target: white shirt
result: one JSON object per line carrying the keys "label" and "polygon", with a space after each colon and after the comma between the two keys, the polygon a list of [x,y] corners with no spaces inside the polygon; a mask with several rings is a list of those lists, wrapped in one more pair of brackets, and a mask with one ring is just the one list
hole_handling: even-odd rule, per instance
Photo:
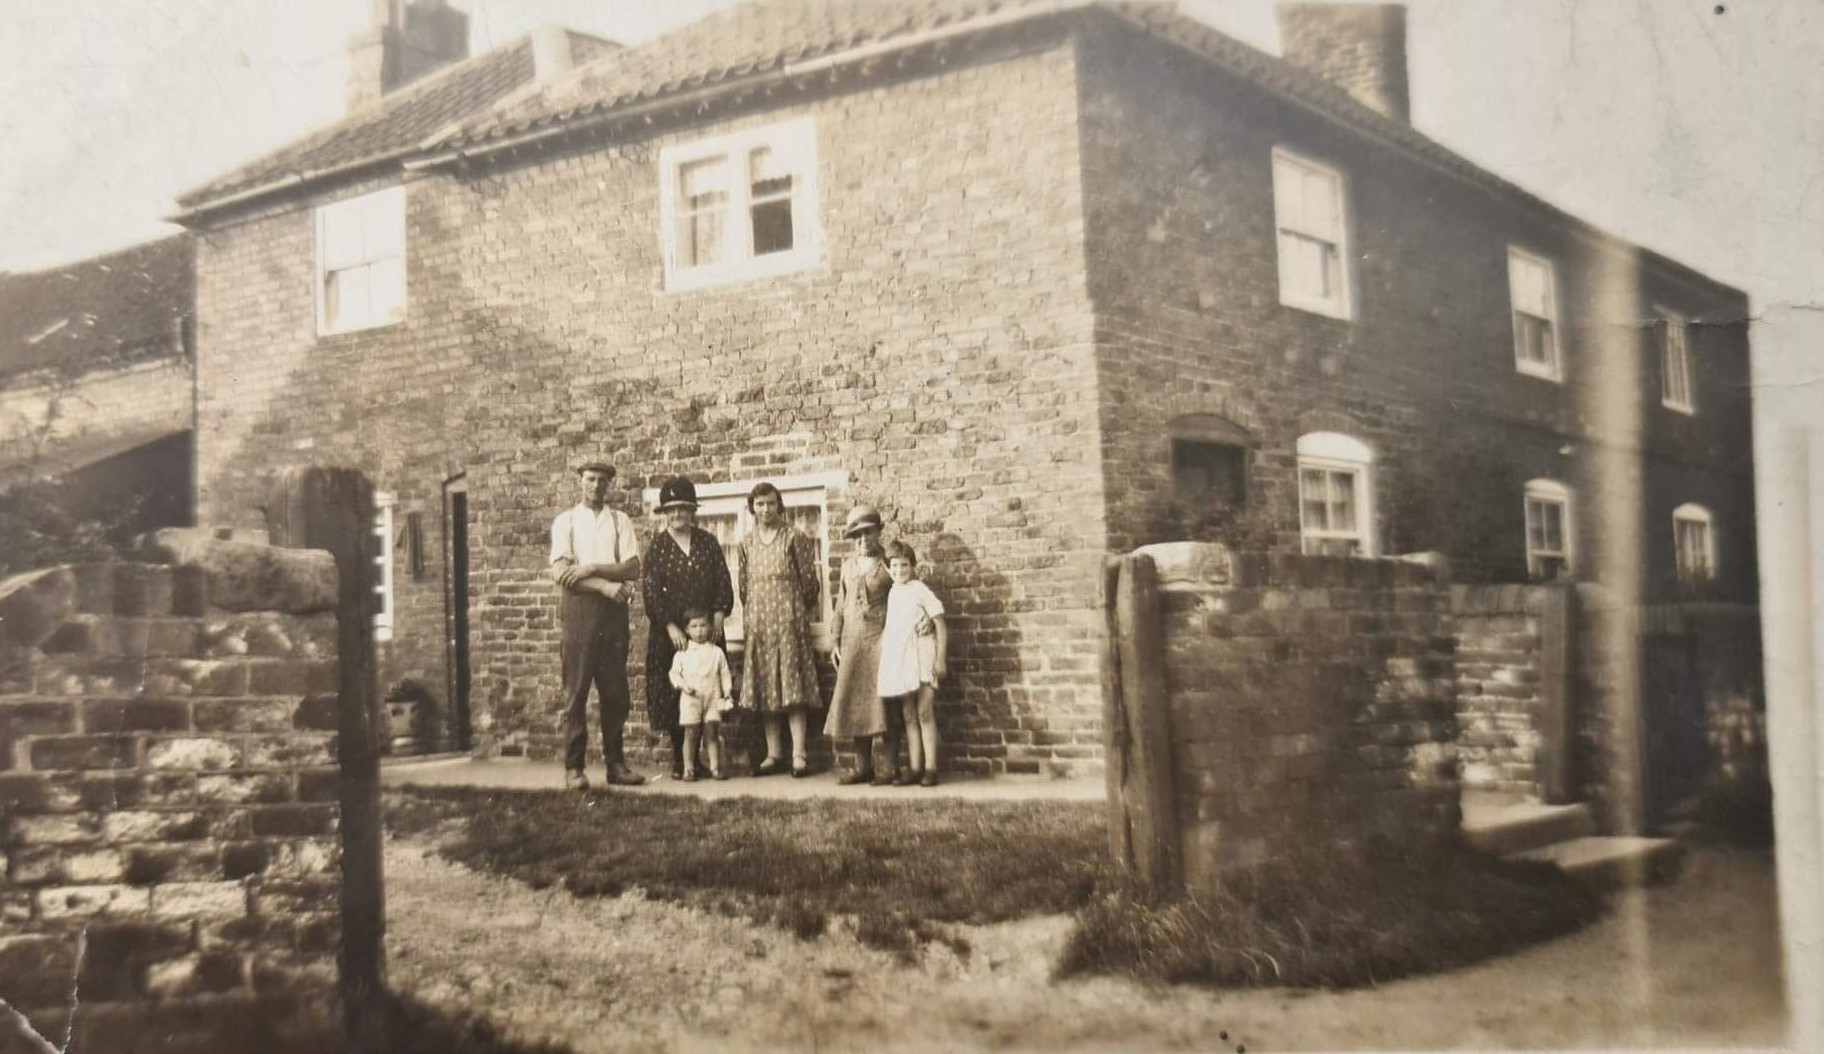
{"label": "white shirt", "polygon": [[638,541],[631,520],[624,514],[605,505],[598,512],[580,503],[555,517],[551,532],[550,563],[568,560],[578,564],[609,564],[626,562],[638,556]]}

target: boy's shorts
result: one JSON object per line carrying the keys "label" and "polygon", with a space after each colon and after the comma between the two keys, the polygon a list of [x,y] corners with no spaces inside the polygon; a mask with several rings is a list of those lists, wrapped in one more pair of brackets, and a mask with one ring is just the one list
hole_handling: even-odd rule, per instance
{"label": "boy's shorts", "polygon": [[709,702],[689,692],[680,692],[679,721],[680,726],[694,726],[710,723],[720,724],[722,718],[723,704],[719,701]]}

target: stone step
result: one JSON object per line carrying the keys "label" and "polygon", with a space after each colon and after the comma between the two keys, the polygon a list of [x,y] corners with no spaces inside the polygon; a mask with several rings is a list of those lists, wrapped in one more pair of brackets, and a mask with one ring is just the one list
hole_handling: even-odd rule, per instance
{"label": "stone step", "polygon": [[1493,855],[1513,855],[1596,834],[1594,817],[1587,804],[1549,805],[1534,803],[1515,803],[1483,808],[1474,807],[1467,799],[1464,804],[1462,827],[1464,838],[1471,846]]}
{"label": "stone step", "polygon": [[1676,876],[1683,858],[1683,848],[1674,839],[1618,836],[1591,836],[1577,838],[1514,854],[1513,858],[1554,864],[1570,878],[1595,888],[1607,889],[1660,884]]}

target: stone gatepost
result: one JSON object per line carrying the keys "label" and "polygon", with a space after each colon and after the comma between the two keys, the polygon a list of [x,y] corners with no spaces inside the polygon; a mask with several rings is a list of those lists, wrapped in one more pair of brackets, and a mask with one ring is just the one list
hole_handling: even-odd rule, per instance
{"label": "stone gatepost", "polygon": [[[332,990],[340,941],[337,736],[337,567],[328,553],[211,539],[206,532],[161,532],[147,562],[58,567],[0,582],[0,914],[0,997],[57,1049],[257,1051],[271,1044],[262,1033],[311,978]],[[20,1025],[0,1020],[0,1037]]]}

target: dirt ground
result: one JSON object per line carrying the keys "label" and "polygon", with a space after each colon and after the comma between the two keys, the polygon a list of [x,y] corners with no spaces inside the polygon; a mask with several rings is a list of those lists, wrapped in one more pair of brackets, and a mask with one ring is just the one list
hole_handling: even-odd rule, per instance
{"label": "dirt ground", "polygon": [[1070,925],[1059,916],[967,930],[971,951],[963,958],[938,947],[913,966],[860,945],[844,931],[805,943],[785,932],[630,895],[588,900],[470,871],[437,858],[425,842],[394,842],[387,850],[389,979],[397,990],[490,1016],[513,1036],[557,1040],[584,1054],[600,1052],[873,1051],[1116,1051],[1768,1046],[1784,1042],[1785,1020],[1772,863],[1766,854],[1699,851],[1671,887],[1619,894],[1607,919],[1580,934],[1455,973],[1349,992],[1214,992],[1186,987],[1158,988],[1115,979],[1052,982],[1048,973]]}

